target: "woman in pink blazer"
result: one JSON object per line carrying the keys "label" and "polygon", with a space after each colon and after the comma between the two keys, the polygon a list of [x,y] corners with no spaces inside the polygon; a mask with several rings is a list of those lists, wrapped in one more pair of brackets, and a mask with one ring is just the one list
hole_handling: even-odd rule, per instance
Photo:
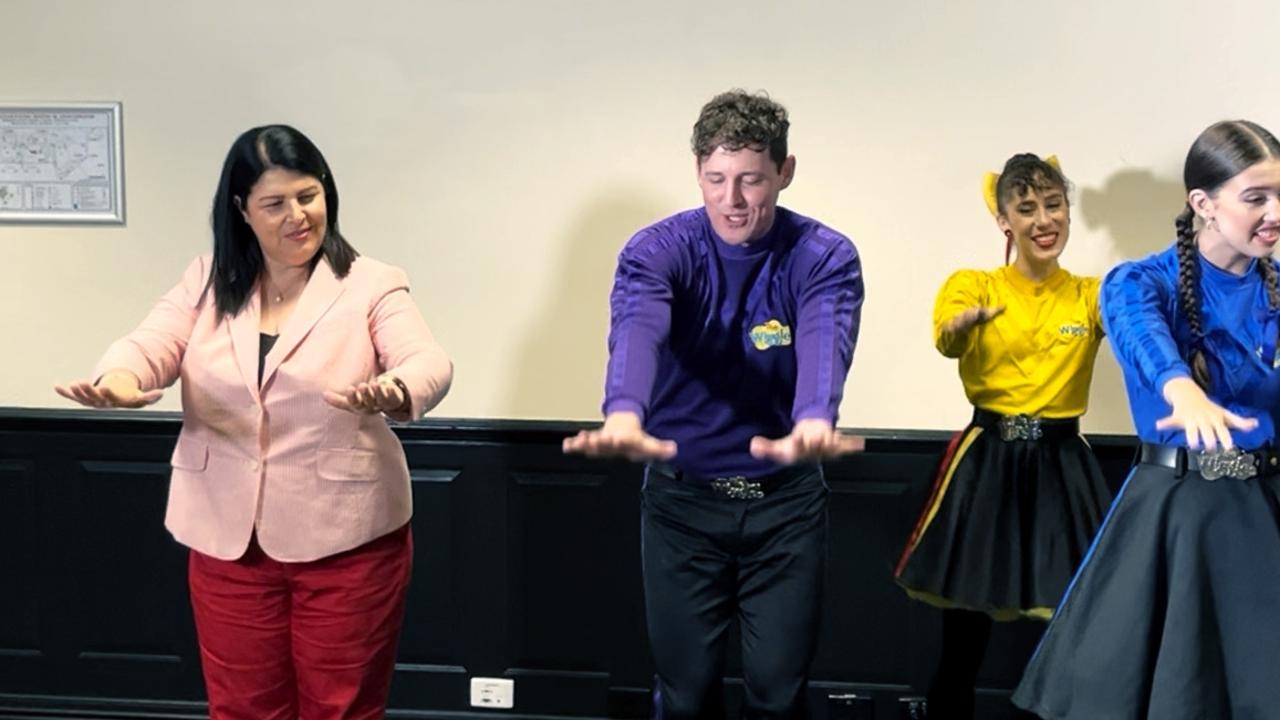
{"label": "woman in pink blazer", "polygon": [[253,128],[237,138],[226,158],[213,207],[214,252],[193,261],[178,284],[164,296],[138,328],[109,347],[90,379],[55,388],[61,395],[92,407],[141,407],[157,401],[162,390],[181,378],[183,425],[175,450],[166,526],[190,551],[189,583],[212,718],[382,718],[390,683],[412,558],[410,485],[405,454],[386,420],[411,421],[434,407],[449,390],[453,368],[411,299],[404,271],[359,255],[338,231],[338,193],[327,162],[309,139],[288,125]]}

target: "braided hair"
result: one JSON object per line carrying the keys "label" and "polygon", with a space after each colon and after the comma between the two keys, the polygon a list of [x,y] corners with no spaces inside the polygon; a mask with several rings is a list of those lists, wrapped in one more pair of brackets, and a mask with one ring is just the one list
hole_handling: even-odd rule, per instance
{"label": "braided hair", "polygon": [[[1280,143],[1269,131],[1250,121],[1236,120],[1216,123],[1203,131],[1190,148],[1184,166],[1184,185],[1188,194],[1197,188],[1214,195],[1227,181],[1261,160],[1280,158]],[[1187,319],[1192,332],[1191,368],[1194,381],[1207,392],[1211,388],[1205,354],[1203,321],[1201,315],[1200,270],[1193,209],[1188,203],[1174,220],[1177,235],[1178,279],[1177,294],[1180,311]],[[1270,310],[1280,313],[1280,283],[1274,263],[1269,257],[1256,264],[1263,278]]]}

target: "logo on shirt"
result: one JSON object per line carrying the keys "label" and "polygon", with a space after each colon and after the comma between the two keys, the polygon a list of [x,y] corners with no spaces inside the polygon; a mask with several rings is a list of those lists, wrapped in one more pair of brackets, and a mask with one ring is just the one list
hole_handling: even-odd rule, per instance
{"label": "logo on shirt", "polygon": [[1058,330],[1061,335],[1071,337],[1084,337],[1088,335],[1088,329],[1085,325],[1067,323],[1060,326]]}
{"label": "logo on shirt", "polygon": [[751,329],[749,336],[756,349],[763,351],[773,347],[792,345],[792,335],[791,328],[776,319],[772,319]]}

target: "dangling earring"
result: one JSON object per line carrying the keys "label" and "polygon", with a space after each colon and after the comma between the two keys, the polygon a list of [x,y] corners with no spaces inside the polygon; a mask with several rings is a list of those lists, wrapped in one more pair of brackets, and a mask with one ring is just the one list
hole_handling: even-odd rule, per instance
{"label": "dangling earring", "polygon": [[1205,223],[1206,227],[1212,228],[1216,232],[1220,232],[1216,220],[1216,216],[1208,219]]}
{"label": "dangling earring", "polygon": [[1004,230],[1003,233],[1006,238],[1005,265],[1009,264],[1014,243],[1013,234],[1010,230]]}

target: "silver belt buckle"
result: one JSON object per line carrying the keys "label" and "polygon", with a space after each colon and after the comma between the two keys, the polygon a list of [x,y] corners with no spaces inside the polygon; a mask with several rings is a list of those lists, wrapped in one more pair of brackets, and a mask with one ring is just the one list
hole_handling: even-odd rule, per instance
{"label": "silver belt buckle", "polygon": [[760,482],[749,481],[743,476],[731,476],[733,477],[717,478],[710,482],[714,490],[720,494],[732,499],[759,499],[765,496]]}
{"label": "silver belt buckle", "polygon": [[1043,435],[1040,418],[1023,414],[1018,415],[1002,416],[999,421],[1000,438],[1005,441],[1022,440],[1039,440]]}
{"label": "silver belt buckle", "polygon": [[1258,475],[1258,469],[1253,454],[1244,452],[1234,447],[1228,450],[1209,452],[1200,452],[1199,457],[1199,471],[1203,479],[1212,481],[1225,477],[1236,479],[1248,479]]}

